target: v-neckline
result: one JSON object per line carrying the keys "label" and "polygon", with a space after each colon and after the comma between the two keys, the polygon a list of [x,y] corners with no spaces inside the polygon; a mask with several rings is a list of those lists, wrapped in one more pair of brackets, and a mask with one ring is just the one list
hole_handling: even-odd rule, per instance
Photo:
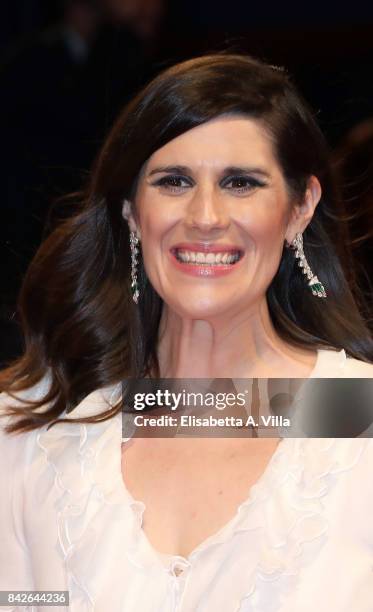
{"label": "v-neckline", "polygon": [[[143,528],[143,516],[146,509],[146,504],[142,501],[133,497],[124,480],[122,470],[122,455],[121,457],[121,487],[127,503],[132,507],[134,521],[136,521],[138,526],[139,536],[141,540],[141,548],[145,548],[150,554],[156,562],[164,567],[164,562],[162,558],[166,557],[174,562],[179,561],[186,565],[190,565],[193,559],[201,552],[217,542],[225,541],[230,531],[234,530],[236,526],[238,527],[244,512],[244,508],[249,508],[254,502],[257,496],[256,492],[265,485],[267,481],[273,480],[277,471],[274,467],[280,460],[292,444],[292,439],[279,438],[280,439],[274,451],[269,458],[262,472],[255,482],[250,485],[244,501],[239,504],[233,516],[220,528],[214,533],[206,538],[196,546],[193,549],[187,556],[171,553],[164,553],[157,550],[150,541]],[[127,442],[122,440],[121,449],[122,454],[122,446]],[[268,489],[274,488],[275,483],[271,482],[273,486]]]}
{"label": "v-neckline", "polygon": [[[213,534],[207,537],[199,544],[186,556],[170,553],[162,553],[153,546],[143,528],[143,517],[146,507],[144,502],[133,497],[125,483],[122,472],[122,445],[126,443],[131,438],[128,438],[121,442],[121,459],[120,463],[121,471],[121,479],[122,489],[126,499],[136,514],[134,518],[138,522],[140,537],[144,546],[158,563],[164,566],[162,556],[174,560],[180,560],[186,564],[190,564],[191,560],[200,552],[225,536],[239,521],[242,509],[248,506],[252,502],[253,492],[265,482],[272,470],[272,466],[277,460],[292,443],[292,438],[281,438],[260,476],[249,488],[248,493],[244,501],[238,507],[234,515],[219,529]],[[316,361],[312,370],[306,380],[316,378],[322,371],[324,366],[325,358],[332,351],[325,349],[318,349],[317,354]],[[338,352],[334,351],[336,357],[341,355],[344,351]]]}

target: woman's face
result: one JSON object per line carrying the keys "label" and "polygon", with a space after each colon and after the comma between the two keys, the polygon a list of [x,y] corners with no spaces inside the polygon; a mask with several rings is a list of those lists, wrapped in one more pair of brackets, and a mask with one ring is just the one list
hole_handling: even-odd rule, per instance
{"label": "woman's face", "polygon": [[[172,140],[152,155],[142,169],[135,198],[136,220],[130,214],[129,221],[131,229],[137,231],[140,238],[145,270],[154,288],[168,306],[183,316],[194,318],[217,317],[238,312],[261,301],[278,268],[285,238],[291,242],[297,231],[302,231],[301,218],[293,215],[284,178],[275,157],[270,139],[258,122],[241,117],[217,118],[193,129]],[[126,204],[122,210],[125,217]]]}

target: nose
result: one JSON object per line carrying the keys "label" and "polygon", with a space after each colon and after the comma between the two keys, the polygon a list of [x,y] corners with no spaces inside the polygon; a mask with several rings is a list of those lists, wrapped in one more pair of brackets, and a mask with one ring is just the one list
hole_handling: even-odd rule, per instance
{"label": "nose", "polygon": [[195,228],[205,231],[213,229],[224,229],[228,227],[230,222],[229,213],[221,195],[214,193],[212,189],[201,189],[196,191],[193,197],[189,202],[186,218],[186,224],[191,228]]}

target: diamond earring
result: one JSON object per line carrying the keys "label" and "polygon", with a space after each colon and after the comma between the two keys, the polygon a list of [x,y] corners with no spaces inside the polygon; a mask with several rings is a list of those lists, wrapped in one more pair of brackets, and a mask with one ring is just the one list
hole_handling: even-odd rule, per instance
{"label": "diamond earring", "polygon": [[298,261],[298,265],[302,270],[303,274],[307,276],[309,286],[314,296],[325,298],[327,297],[326,291],[322,283],[321,283],[316,275],[314,275],[308,263],[304,253],[303,244],[303,238],[302,233],[297,233],[295,238],[289,246],[295,251],[295,257]]}
{"label": "diamond earring", "polygon": [[139,289],[137,275],[137,267],[138,263],[137,256],[139,251],[138,247],[139,239],[134,231],[130,231],[130,238],[131,260],[131,288],[133,301],[137,304],[139,296]]}

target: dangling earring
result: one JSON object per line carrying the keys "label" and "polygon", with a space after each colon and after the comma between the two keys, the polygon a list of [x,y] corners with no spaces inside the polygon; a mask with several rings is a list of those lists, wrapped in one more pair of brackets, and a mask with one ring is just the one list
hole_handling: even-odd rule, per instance
{"label": "dangling earring", "polygon": [[295,258],[298,259],[298,266],[302,269],[303,273],[307,276],[309,286],[314,296],[325,298],[327,297],[326,292],[324,287],[316,275],[314,275],[308,263],[304,253],[303,244],[303,238],[302,233],[297,233],[295,238],[289,247],[295,250]]}
{"label": "dangling earring", "polygon": [[139,289],[137,275],[137,266],[138,262],[137,257],[139,251],[138,247],[139,239],[134,231],[130,231],[130,238],[131,260],[131,288],[133,301],[137,304],[139,296]]}

